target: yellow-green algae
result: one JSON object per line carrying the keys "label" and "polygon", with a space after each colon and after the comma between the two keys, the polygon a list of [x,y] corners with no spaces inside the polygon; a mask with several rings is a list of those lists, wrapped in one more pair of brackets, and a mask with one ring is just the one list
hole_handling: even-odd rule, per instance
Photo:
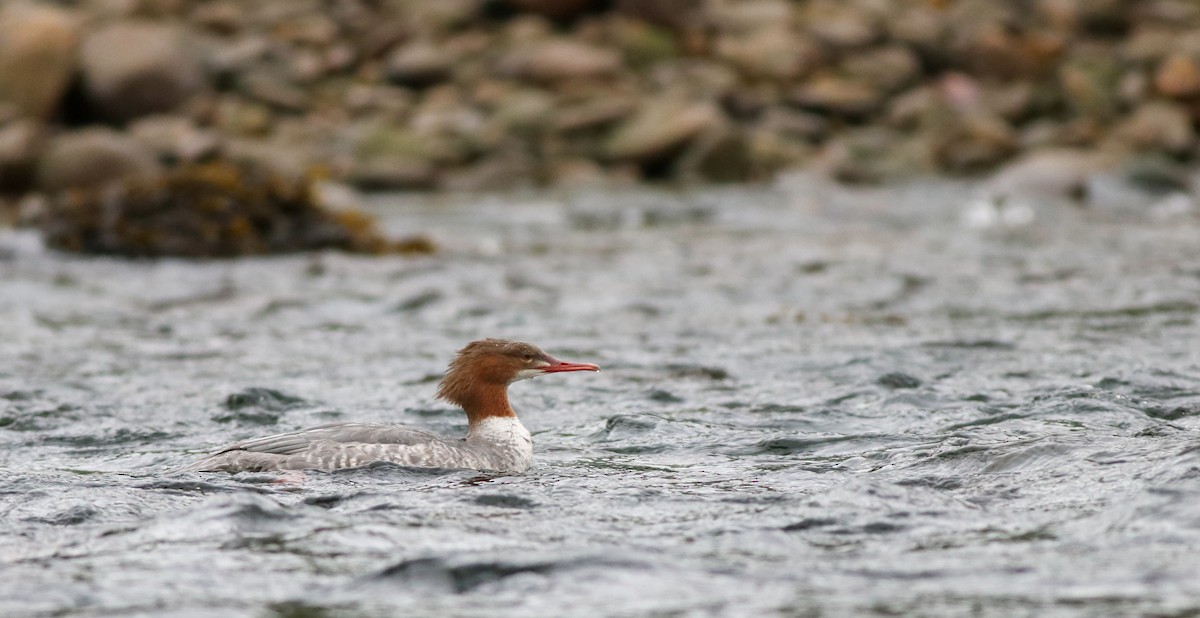
{"label": "yellow-green algae", "polygon": [[64,251],[137,257],[179,256],[186,257],[235,257],[329,249],[372,254],[433,252],[433,243],[423,236],[393,241],[377,230],[373,217],[357,210],[332,210],[322,207],[315,194],[316,172],[297,180],[224,162],[183,165],[155,179],[128,179],[101,189],[67,191],[51,202],[36,225],[43,231],[48,247]]}

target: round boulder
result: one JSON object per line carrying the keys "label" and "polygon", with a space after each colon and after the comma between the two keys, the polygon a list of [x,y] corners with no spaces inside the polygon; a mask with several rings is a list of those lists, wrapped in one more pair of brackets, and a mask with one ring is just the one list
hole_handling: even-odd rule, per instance
{"label": "round boulder", "polygon": [[53,192],[75,188],[94,188],[129,177],[152,177],[161,173],[161,167],[149,149],[133,138],[109,129],[94,128],[58,136],[41,157],[37,165],[36,184],[42,191]]}
{"label": "round boulder", "polygon": [[87,36],[82,47],[83,73],[87,96],[96,114],[105,121],[124,122],[146,115],[171,111],[205,88],[205,77],[195,52],[189,44],[184,32],[173,26],[147,22],[127,21],[106,26]]}
{"label": "round boulder", "polygon": [[11,105],[21,115],[42,120],[48,119],[54,112],[75,70],[79,35],[77,22],[71,14],[59,9],[40,5],[13,3],[0,10],[0,105]]}

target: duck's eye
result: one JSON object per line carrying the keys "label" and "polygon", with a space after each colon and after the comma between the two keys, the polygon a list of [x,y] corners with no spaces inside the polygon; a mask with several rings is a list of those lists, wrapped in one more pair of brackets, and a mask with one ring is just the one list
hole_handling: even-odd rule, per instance
{"label": "duck's eye", "polygon": [[526,352],[522,355],[524,359],[528,361],[533,359],[533,357],[532,353]]}

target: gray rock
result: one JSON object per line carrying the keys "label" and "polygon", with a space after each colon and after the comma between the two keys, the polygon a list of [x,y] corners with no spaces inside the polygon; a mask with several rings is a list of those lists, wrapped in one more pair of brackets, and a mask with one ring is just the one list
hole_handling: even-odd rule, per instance
{"label": "gray rock", "polygon": [[1128,61],[1141,65],[1150,65],[1156,63],[1178,49],[1179,45],[1179,38],[1176,33],[1169,29],[1163,28],[1142,28],[1130,33],[1124,40],[1120,48],[1120,55]]}
{"label": "gray rock", "polygon": [[412,158],[394,156],[355,162],[348,175],[348,181],[357,188],[365,190],[395,190],[430,189],[435,185],[437,178],[437,169],[430,162]]}
{"label": "gray rock", "polygon": [[1082,193],[1090,177],[1110,169],[1115,162],[1112,157],[1090,150],[1057,148],[1034,151],[1022,154],[1002,167],[983,184],[984,192],[997,197],[1077,197]]}
{"label": "gray rock", "polygon": [[776,131],[770,128],[770,123],[763,126],[754,128],[747,134],[747,146],[751,160],[752,171],[757,174],[777,171],[802,166],[810,162],[819,151],[812,141],[784,132]]}
{"label": "gray rock", "polygon": [[729,62],[750,79],[792,80],[802,76],[817,66],[821,59],[821,52],[817,45],[805,37],[782,25],[774,25],[743,35],[729,35],[719,38],[716,47],[717,56]]}
{"label": "gray rock", "polygon": [[125,122],[144,115],[172,111],[205,88],[206,78],[187,40],[186,31],[176,27],[153,22],[127,21],[105,26],[84,38],[82,49],[83,71],[86,93],[94,110],[101,118],[116,122]]}
{"label": "gray rock", "polygon": [[238,32],[245,24],[246,17],[243,6],[234,0],[216,0],[196,6],[191,15],[191,20],[202,27],[222,35],[228,35]]}
{"label": "gray rock", "polygon": [[817,114],[780,106],[770,108],[765,112],[757,127],[769,132],[788,136],[804,140],[815,140],[825,136],[830,128],[830,122],[827,117]]}
{"label": "gray rock", "polygon": [[386,64],[386,74],[390,81],[407,86],[423,87],[443,81],[450,77],[453,68],[452,59],[446,51],[439,49],[427,41],[414,41],[403,46],[393,52],[389,57]]}
{"label": "gray rock", "polygon": [[815,0],[806,3],[803,18],[804,27],[824,43],[834,48],[861,48],[874,42],[882,35],[882,27],[877,17],[864,7],[863,3],[849,2],[838,2],[827,0]]}
{"label": "gray rock", "polygon": [[221,149],[221,138],[214,132],[197,127],[193,121],[185,117],[162,115],[155,115],[138,119],[129,125],[127,132],[149,149],[162,161],[191,162],[215,155]]}
{"label": "gray rock", "polygon": [[376,9],[378,16],[386,18],[387,14],[400,13],[405,17],[411,31],[442,32],[452,30],[469,23],[482,15],[484,0],[438,0],[436,1],[404,1],[394,4],[385,4],[386,8]]}
{"label": "gray rock", "polygon": [[295,44],[314,46],[328,46],[336,40],[339,34],[339,28],[336,22],[327,15],[320,11],[309,11],[299,13],[275,23],[271,29],[274,37],[280,40]]}
{"label": "gray rock", "polygon": [[984,108],[1010,121],[1016,121],[1027,117],[1033,113],[1038,101],[1038,93],[1033,84],[1026,81],[1013,81],[1015,82],[985,84],[981,90],[981,103]]}
{"label": "gray rock", "polygon": [[548,94],[538,89],[516,89],[500,97],[493,107],[489,122],[490,126],[504,135],[534,135],[544,132],[547,127],[547,119],[553,117],[556,101]]}
{"label": "gray rock", "polygon": [[32,180],[36,161],[45,141],[45,129],[38,121],[31,119],[22,119],[0,127],[0,193],[19,193],[27,190]]}
{"label": "gray rock", "polygon": [[950,29],[945,11],[925,4],[905,4],[903,9],[890,16],[885,25],[891,39],[911,46],[925,53],[934,55],[945,45]]}
{"label": "gray rock", "polygon": [[571,79],[600,77],[614,74],[621,68],[621,57],[617,51],[569,40],[548,40],[522,46],[506,54],[500,61],[498,68],[500,73],[537,82],[552,82]]}
{"label": "gray rock", "polygon": [[609,124],[627,117],[637,109],[637,101],[630,97],[621,97],[617,96],[588,100],[568,106],[561,106],[552,112],[551,123],[556,130],[565,132],[590,129],[599,126]]}
{"label": "gray rock", "polygon": [[597,163],[591,159],[579,158],[557,158],[550,162],[548,172],[550,181],[554,186],[575,188],[584,187],[596,187],[603,186],[607,180],[604,169]]}
{"label": "gray rock", "polygon": [[840,77],[832,75],[817,75],[796,88],[789,94],[789,101],[800,107],[830,112],[838,115],[855,117],[868,114],[879,108],[885,100],[885,94],[865,81]]}
{"label": "gray rock", "polygon": [[79,30],[76,20],[71,13],[44,5],[14,3],[0,8],[0,104],[11,104],[19,115],[45,120],[54,113],[76,68]]}
{"label": "gray rock", "polygon": [[604,155],[610,160],[644,162],[660,158],[680,147],[707,130],[718,128],[724,123],[720,111],[711,103],[698,103],[669,99],[659,99],[646,102],[638,112],[617,127],[605,142]]}
{"label": "gray rock", "polygon": [[723,32],[741,35],[751,35],[773,28],[788,29],[795,19],[795,3],[785,0],[740,0],[733,2],[711,2],[707,8],[707,17],[712,26]]}
{"label": "gray rock", "polygon": [[922,84],[891,98],[886,108],[885,117],[889,125],[896,128],[913,128],[926,122],[936,114],[945,112],[946,106],[937,88],[927,84]]}
{"label": "gray rock", "polygon": [[938,162],[946,169],[956,172],[972,172],[981,170],[998,163],[1014,153],[1019,145],[1016,133],[1004,119],[988,113],[973,113],[953,119],[944,126],[937,138],[935,148]]}
{"label": "gray rock", "polygon": [[1138,151],[1159,150],[1175,154],[1182,154],[1194,146],[1196,134],[1187,110],[1183,105],[1169,101],[1153,100],[1142,104],[1115,129],[1115,136]]}
{"label": "gray rock", "polygon": [[50,193],[73,188],[93,188],[126,178],[135,177],[155,177],[163,171],[151,151],[136,140],[124,134],[109,129],[93,128],[61,135],[54,139],[37,164],[36,184],[39,189]]}
{"label": "gray rock", "polygon": [[216,98],[212,105],[211,122],[212,126],[227,135],[248,136],[262,136],[268,134],[271,128],[273,119],[270,111],[266,105],[231,94],[225,94]]}
{"label": "gray rock", "polygon": [[576,17],[596,5],[597,0],[506,0],[509,5],[518,10],[540,14],[555,19],[567,19]]}
{"label": "gray rock", "polygon": [[277,109],[292,112],[298,112],[306,110],[309,106],[309,98],[305,91],[291,82],[279,71],[264,67],[248,71],[241,75],[238,81],[239,90],[252,99]]}
{"label": "gray rock", "polygon": [[316,164],[327,162],[322,157],[323,149],[315,146],[311,142],[307,144],[299,144],[294,141],[277,138],[262,139],[236,138],[230,137],[222,139],[221,150],[222,158],[241,168],[275,176],[291,182],[300,181]]}
{"label": "gray rock", "polygon": [[839,136],[829,141],[823,153],[823,165],[829,174],[841,181],[855,183],[872,183],[903,178],[931,171],[934,167],[932,147],[926,134],[920,133],[909,136],[881,126],[867,126]]}
{"label": "gray rock", "polygon": [[424,189],[433,187],[438,179],[440,169],[460,162],[462,155],[449,138],[440,135],[414,132],[403,127],[386,124],[360,127],[348,180],[360,188],[373,190]]}
{"label": "gray rock", "polygon": [[692,30],[701,27],[707,17],[705,9],[707,3],[703,0],[617,0],[615,9],[619,13],[660,26],[671,28],[678,31]]}
{"label": "gray rock", "polygon": [[509,148],[498,152],[469,166],[446,173],[439,181],[439,187],[446,190],[471,192],[509,190],[531,183],[536,176],[534,160],[527,152],[514,148]]}
{"label": "gray rock", "polygon": [[271,42],[267,37],[251,33],[237,38],[208,41],[205,45],[204,56],[208,70],[218,79],[226,80],[231,79],[251,66],[264,60],[271,50]]}
{"label": "gray rock", "polygon": [[887,92],[894,92],[911,84],[919,77],[921,70],[920,62],[914,53],[905,46],[893,45],[870,50],[850,56],[841,66],[849,77],[855,78],[869,84],[876,90]]}
{"label": "gray rock", "polygon": [[398,86],[384,85],[353,84],[348,87],[342,99],[344,108],[355,117],[373,115],[383,118],[402,118],[407,116],[411,111],[414,105],[414,95],[412,91]]}

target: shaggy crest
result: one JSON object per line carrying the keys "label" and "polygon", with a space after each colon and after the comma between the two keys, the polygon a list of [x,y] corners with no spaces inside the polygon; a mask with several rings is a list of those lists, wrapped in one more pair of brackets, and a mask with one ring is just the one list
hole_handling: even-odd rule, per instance
{"label": "shaggy crest", "polygon": [[462,348],[450,363],[438,390],[437,397],[451,403],[467,408],[477,404],[477,391],[498,386],[503,388],[522,377],[522,370],[547,366],[554,360],[536,346],[522,342],[490,338],[472,342]]}

